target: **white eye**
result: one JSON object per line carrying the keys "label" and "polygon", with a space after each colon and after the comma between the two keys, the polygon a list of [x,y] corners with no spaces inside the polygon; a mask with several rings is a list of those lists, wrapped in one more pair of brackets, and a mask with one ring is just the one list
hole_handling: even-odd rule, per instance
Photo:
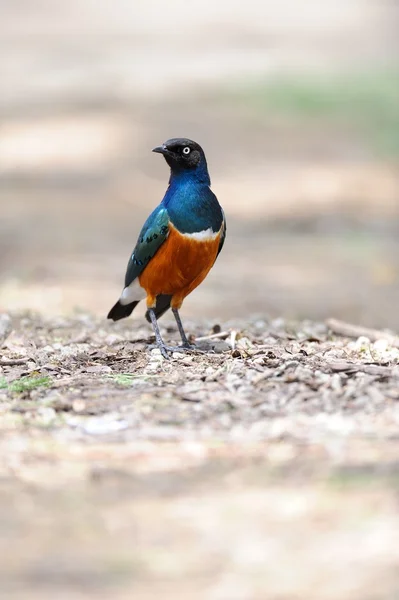
{"label": "white eye", "polygon": [[184,147],[182,152],[183,152],[184,155],[188,155],[191,151],[190,147],[186,146],[188,147]]}

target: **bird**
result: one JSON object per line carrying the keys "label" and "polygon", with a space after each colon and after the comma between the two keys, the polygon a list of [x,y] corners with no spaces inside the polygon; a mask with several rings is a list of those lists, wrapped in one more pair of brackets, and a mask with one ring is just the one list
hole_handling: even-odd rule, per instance
{"label": "bird", "polygon": [[[128,317],[141,300],[146,299],[146,320],[152,324],[157,345],[164,358],[170,358],[168,352],[183,351],[196,348],[189,343],[179,313],[184,300],[205,278],[222,250],[226,236],[226,221],[224,212],[212,190],[205,153],[199,144],[187,138],[173,138],[154,148],[152,152],[161,154],[170,168],[170,177],[166,192],[162,200],[149,216],[142,228],[136,244],[128,262],[123,291],[107,316],[114,321]],[[183,345],[175,347],[166,345],[160,333],[158,319],[171,307]]]}

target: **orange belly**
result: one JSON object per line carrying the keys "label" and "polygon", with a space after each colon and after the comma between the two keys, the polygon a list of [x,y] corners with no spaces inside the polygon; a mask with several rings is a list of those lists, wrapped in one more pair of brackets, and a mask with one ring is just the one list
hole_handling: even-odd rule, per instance
{"label": "orange belly", "polygon": [[220,234],[213,240],[201,241],[186,237],[178,232],[173,225],[169,225],[169,236],[150,261],[139,277],[139,283],[147,292],[147,306],[150,308],[155,306],[157,295],[166,294],[172,296],[171,307],[179,309],[184,298],[202,282],[215,262],[219,246]]}

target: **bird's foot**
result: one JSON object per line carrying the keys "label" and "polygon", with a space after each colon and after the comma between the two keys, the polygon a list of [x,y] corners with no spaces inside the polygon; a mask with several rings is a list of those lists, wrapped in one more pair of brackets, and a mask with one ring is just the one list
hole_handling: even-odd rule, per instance
{"label": "bird's foot", "polygon": [[207,353],[205,350],[201,349],[197,346],[193,344],[190,344],[186,346],[182,346],[185,350],[186,351],[199,354],[205,354]]}
{"label": "bird's foot", "polygon": [[186,350],[190,350],[194,351],[198,349],[197,348],[194,344],[189,344],[191,343],[187,340],[185,340],[181,345],[180,347]]}
{"label": "bird's foot", "polygon": [[201,353],[202,355],[205,351],[201,350],[194,345],[187,343],[189,344],[184,344],[177,346],[165,346],[166,350],[173,353],[174,352],[179,352],[183,353],[188,352]]}
{"label": "bird's foot", "polygon": [[165,359],[170,359],[170,355],[167,353],[172,353],[176,352],[180,353],[191,352],[203,354],[205,353],[204,351],[199,349],[194,345],[191,344],[175,346],[169,346],[165,344],[155,344],[148,347],[151,349],[158,348]]}
{"label": "bird's foot", "polygon": [[154,343],[156,344],[151,344],[148,346],[148,350],[153,351],[151,350],[157,349],[159,350],[161,354],[164,358],[169,360],[170,358],[168,352],[171,352],[176,351],[175,348],[162,344]]}

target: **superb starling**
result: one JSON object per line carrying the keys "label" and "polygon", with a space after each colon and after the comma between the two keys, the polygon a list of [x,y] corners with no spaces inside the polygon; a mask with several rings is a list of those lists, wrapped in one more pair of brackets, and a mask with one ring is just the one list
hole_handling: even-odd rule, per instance
{"label": "superb starling", "polygon": [[[194,290],[205,278],[212,267],[223,246],[226,234],[226,223],[224,213],[215,195],[210,188],[210,179],[204,152],[199,144],[189,139],[178,138],[171,139],[152,151],[162,154],[171,170],[168,188],[162,201],[149,216],[142,229],[135,247],[128,263],[124,288],[118,301],[109,312],[108,317],[115,321],[129,316],[140,301],[146,297],[147,307],[146,317],[153,327],[157,344],[163,356],[168,359],[168,351],[182,350],[191,348],[183,328],[178,311],[182,305],[184,298]],[[176,348],[166,346],[160,334],[157,319],[171,307],[175,317],[183,345]]]}

